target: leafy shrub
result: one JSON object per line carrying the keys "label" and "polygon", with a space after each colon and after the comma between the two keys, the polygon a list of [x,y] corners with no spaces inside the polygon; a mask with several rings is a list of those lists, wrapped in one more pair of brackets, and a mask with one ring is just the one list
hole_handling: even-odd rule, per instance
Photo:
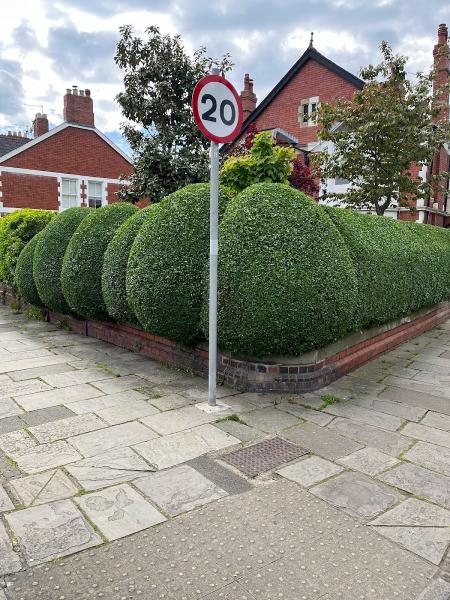
{"label": "leafy shrub", "polygon": [[255,183],[264,182],[271,182],[288,183],[288,178],[292,170],[290,162],[296,155],[293,149],[276,145],[270,132],[262,132],[255,135],[249,154],[244,154],[240,156],[231,156],[225,161],[220,174],[220,180],[223,185],[227,186],[236,193]]}
{"label": "leafy shrub", "polygon": [[42,238],[44,231],[41,231],[32,238],[26,245],[21,252],[18,258],[16,267],[14,283],[20,294],[24,302],[37,306],[43,306],[33,277],[33,260],[38,241]]}
{"label": "leafy shrub", "polygon": [[362,214],[346,209],[327,207],[325,209],[335,224],[347,244],[358,274],[358,305],[356,326],[362,328],[379,325],[406,315],[425,306],[432,305],[445,298],[447,285],[444,265],[449,259],[449,249],[445,258],[439,255],[438,242],[428,243],[427,239],[440,235],[427,232],[422,225],[397,221],[390,218]]}
{"label": "leafy shrub", "polygon": [[126,219],[138,210],[134,205],[127,203],[116,203],[90,212],[78,227],[69,242],[63,261],[61,276],[61,284],[64,297],[67,303],[74,312],[80,315],[94,319],[103,320],[109,317],[103,300],[101,283],[103,260],[106,249],[118,228]]}
{"label": "leafy shrub", "polygon": [[76,229],[83,220],[93,209],[78,207],[74,207],[63,211],[46,227],[38,241],[34,255],[33,268],[34,281],[40,298],[43,304],[52,310],[65,314],[70,312],[70,308],[64,298],[61,286],[61,272],[64,255],[70,240]]}
{"label": "leafy shrub", "polygon": [[40,231],[45,228],[48,223],[56,214],[50,211],[29,209],[21,209],[10,214],[3,218],[0,218],[0,280],[9,286],[13,287],[14,283],[14,277],[18,258],[25,245]]}
{"label": "leafy shrub", "polygon": [[[138,320],[147,331],[185,343],[193,343],[200,333],[200,314],[202,302],[202,272],[208,263],[209,249],[209,203],[210,189],[208,184],[191,184],[170,195],[158,206],[158,210],[141,227],[132,246],[127,268],[127,290],[129,302]],[[230,196],[230,191],[221,189],[219,196],[219,208],[221,215]]]}
{"label": "leafy shrub", "polygon": [[[236,353],[254,356],[287,354],[296,355],[308,350],[326,345],[346,334],[352,326],[356,307],[357,293],[356,272],[345,244],[331,220],[322,208],[302,193],[284,184],[255,184],[241,193],[228,205],[219,229],[219,285],[218,339],[220,349]],[[207,312],[205,299],[203,315],[203,329],[207,332]]]}
{"label": "leafy shrub", "polygon": [[134,322],[136,318],[128,303],[126,291],[126,272],[128,260],[132,245],[137,234],[140,228],[146,219],[150,219],[155,212],[157,205],[151,205],[128,218],[119,228],[108,246],[104,256],[102,276],[102,285],[103,297],[109,316],[119,322],[125,323],[130,322]]}

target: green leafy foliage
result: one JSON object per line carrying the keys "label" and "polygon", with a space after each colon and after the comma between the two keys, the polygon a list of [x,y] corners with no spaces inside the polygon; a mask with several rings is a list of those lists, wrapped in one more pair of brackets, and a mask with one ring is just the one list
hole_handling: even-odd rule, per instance
{"label": "green leafy foliage", "polygon": [[10,287],[14,287],[14,277],[18,258],[25,245],[40,231],[41,232],[56,214],[50,211],[29,209],[21,209],[10,214],[5,217],[0,219],[0,281],[2,281]]}
{"label": "green leafy foliage", "polygon": [[116,97],[127,122],[122,129],[135,157],[134,173],[129,178],[131,185],[125,186],[119,193],[120,199],[133,201],[140,198],[148,198],[155,202],[185,185],[206,180],[208,175],[209,159],[209,142],[200,132],[194,120],[191,105],[192,94],[197,81],[209,73],[213,64],[218,66],[223,74],[233,66],[227,53],[219,62],[208,57],[204,46],[192,54],[185,49],[180,36],[162,35],[156,26],[147,27],[144,38],[135,36],[130,25],[120,28],[121,37],[118,44],[115,61],[124,74],[124,90]]}
{"label": "green leafy foliage", "polygon": [[70,308],[64,298],[61,286],[61,272],[64,255],[70,240],[75,231],[83,220],[93,209],[78,207],[74,207],[63,211],[56,216],[44,230],[37,243],[33,263],[33,274],[36,287],[40,298],[43,304],[52,310],[63,314],[70,313]]}
{"label": "green leafy foliage", "polygon": [[24,302],[37,306],[43,306],[37,290],[33,276],[33,260],[37,244],[42,237],[45,230],[35,235],[26,245],[21,252],[17,261],[14,283]]}
{"label": "green leafy foliage", "polygon": [[102,274],[103,260],[106,249],[120,225],[139,209],[128,203],[117,203],[102,207],[89,213],[76,230],[69,242],[63,261],[61,276],[61,282],[63,294],[67,303],[74,312],[82,316],[100,320],[108,319],[108,315],[102,294]]}
{"label": "green leafy foliage", "polygon": [[[202,302],[202,274],[208,262],[209,248],[209,207],[210,189],[208,184],[192,184],[169,196],[160,203],[156,212],[141,227],[134,241],[128,262],[127,277],[127,292],[129,302],[137,318],[145,330],[180,342],[191,343],[198,338],[200,331],[200,314]],[[222,188],[219,195],[219,209],[221,215],[231,194]]]}
{"label": "green leafy foliage", "polygon": [[[356,308],[357,294],[356,274],[348,249],[331,220],[321,207],[302,193],[283,184],[256,184],[243,191],[228,206],[219,228],[219,292],[218,333],[219,347],[223,350],[241,354],[255,356],[288,354],[295,355],[330,343],[346,334],[352,327]],[[207,313],[205,300],[203,315],[203,329],[207,333]]]}
{"label": "green leafy foliage", "polygon": [[136,318],[128,303],[126,291],[126,272],[128,260],[132,245],[137,234],[141,226],[147,219],[151,219],[156,209],[157,205],[151,205],[128,218],[119,228],[107,248],[104,258],[102,276],[102,285],[103,297],[109,316],[120,323],[135,322]]}
{"label": "green leafy foliage", "polygon": [[316,154],[323,178],[343,177],[351,182],[345,193],[329,193],[328,197],[354,208],[364,208],[375,209],[376,213],[382,215],[391,204],[408,207],[419,198],[430,198],[445,182],[446,173],[425,182],[411,174],[412,165],[430,164],[434,154],[450,138],[450,124],[446,118],[436,120],[442,109],[442,101],[448,102],[449,87],[432,89],[434,73],[418,74],[415,80],[409,77],[406,68],[407,58],[393,53],[388,43],[382,42],[380,49],[384,60],[376,66],[371,65],[361,71],[361,76],[366,85],[349,100],[339,99],[333,104],[321,103],[318,110],[319,138],[332,143],[333,151]]}
{"label": "green leafy foliage", "polygon": [[448,296],[450,249],[450,234],[446,232],[447,246],[445,251],[445,239],[440,240],[442,234],[432,231],[441,229],[435,227],[403,222],[374,215],[366,215],[345,209],[326,207],[326,211],[336,226],[348,247],[358,274],[358,307],[355,317],[355,327],[362,328],[379,325],[406,315],[420,308],[435,304]]}
{"label": "green leafy foliage", "polygon": [[249,186],[256,183],[270,182],[279,183],[287,183],[292,170],[291,162],[295,156],[295,152],[292,148],[277,146],[270,132],[261,132],[254,136],[250,152],[239,156],[231,156],[226,159],[220,173],[220,179],[221,183],[237,193]]}

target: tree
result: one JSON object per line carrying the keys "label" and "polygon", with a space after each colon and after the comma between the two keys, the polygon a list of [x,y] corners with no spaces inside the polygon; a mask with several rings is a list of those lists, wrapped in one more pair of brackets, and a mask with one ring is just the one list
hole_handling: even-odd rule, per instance
{"label": "tree", "polygon": [[322,177],[330,178],[341,177],[350,181],[347,192],[325,194],[329,198],[340,201],[351,207],[374,209],[381,216],[391,204],[410,207],[419,198],[429,198],[433,190],[442,185],[443,174],[436,180],[423,181],[412,175],[411,170],[414,165],[429,164],[436,150],[449,139],[450,131],[448,120],[436,120],[442,109],[442,89],[432,91],[434,70],[427,74],[418,73],[413,81],[407,78],[406,64],[407,58],[400,55],[394,55],[388,43],[382,42],[380,47],[383,58],[382,62],[375,66],[370,65],[361,71],[361,76],[365,83],[364,87],[356,93],[351,101],[339,99],[333,105],[321,104],[318,111],[319,136],[321,140],[331,142],[332,152],[320,152],[317,157]]}
{"label": "tree", "polygon": [[255,183],[271,182],[276,183],[288,183],[288,178],[292,170],[291,162],[295,155],[294,149],[277,145],[270,132],[262,132],[255,135],[250,151],[240,156],[231,156],[225,160],[220,173],[220,182],[237,193]]}
{"label": "tree", "polygon": [[227,53],[219,62],[207,56],[204,46],[197,50],[192,57],[186,52],[180,36],[162,35],[158,27],[152,26],[146,30],[146,39],[135,37],[131,26],[124,26],[120,28],[121,37],[117,47],[115,62],[124,72],[124,91],[118,94],[117,99],[127,122],[122,125],[122,130],[135,156],[135,171],[130,178],[131,185],[123,188],[119,193],[120,199],[134,202],[143,197],[156,201],[187,184],[203,181],[208,178],[209,161],[208,154],[209,142],[198,129],[192,116],[191,99],[194,87],[199,79],[210,72],[212,65],[217,65],[223,74],[232,68],[232,63]]}

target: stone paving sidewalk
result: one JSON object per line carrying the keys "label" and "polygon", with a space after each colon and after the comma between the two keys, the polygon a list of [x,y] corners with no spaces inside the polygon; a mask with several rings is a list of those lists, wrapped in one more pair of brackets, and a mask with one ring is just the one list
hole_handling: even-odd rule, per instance
{"label": "stone paving sidewalk", "polygon": [[0,307],[0,600],[171,599],[282,600],[352,599],[449,600],[450,564],[446,554],[450,540],[450,322],[373,361],[324,390],[301,396],[262,396],[220,387],[220,395],[229,408],[219,416],[200,409],[207,396],[207,383],[124,350],[14,313],[9,307]]}

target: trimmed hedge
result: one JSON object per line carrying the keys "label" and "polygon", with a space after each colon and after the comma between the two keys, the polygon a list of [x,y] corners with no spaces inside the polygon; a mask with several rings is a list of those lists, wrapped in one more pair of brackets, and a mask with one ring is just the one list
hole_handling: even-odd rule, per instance
{"label": "trimmed hedge", "polygon": [[119,228],[108,246],[104,256],[102,276],[102,287],[103,297],[109,316],[120,323],[135,323],[136,318],[127,300],[126,287],[126,272],[128,260],[132,245],[137,234],[144,221],[151,218],[159,205],[155,204],[141,210],[127,219]]}
{"label": "trimmed hedge", "polygon": [[[219,347],[223,350],[250,356],[297,354],[324,346],[342,337],[351,329],[356,308],[357,296],[356,272],[348,250],[332,221],[319,205],[302,193],[282,184],[256,184],[246,189],[229,204],[219,228],[219,286],[218,337]],[[205,298],[202,327],[207,334],[207,299]]]}
{"label": "trimmed hedge", "polygon": [[445,275],[445,262],[448,270],[448,248],[445,259],[443,249],[437,240],[442,234],[428,232],[423,225],[399,221],[390,218],[373,215],[366,215],[346,209],[326,207],[326,211],[333,221],[347,244],[358,274],[358,306],[355,318],[355,327],[362,328],[379,325],[409,314],[421,308],[435,304],[447,297],[448,276]]}
{"label": "trimmed hedge", "polygon": [[78,227],[69,242],[63,261],[61,276],[61,285],[64,297],[70,308],[76,313],[82,316],[99,320],[106,320],[108,315],[103,298],[101,285],[103,260],[106,249],[120,225],[139,209],[129,203],[115,203],[90,212]]}
{"label": "trimmed hedge", "polygon": [[64,314],[70,312],[70,308],[64,298],[61,286],[61,272],[64,255],[70,240],[78,226],[94,209],[79,207],[74,207],[63,211],[47,226],[38,240],[34,256],[33,267],[33,274],[36,287],[40,298],[43,304],[52,310]]}
{"label": "trimmed hedge", "polygon": [[56,215],[53,212],[44,210],[22,209],[14,212],[0,219],[0,280],[9,286],[13,288],[14,284],[14,278],[17,261],[21,252],[27,243],[40,231],[45,228],[48,223]]}
{"label": "trimmed hedge", "polygon": [[21,252],[17,261],[14,282],[24,302],[37,306],[43,306],[33,277],[33,261],[38,241],[42,238],[45,229],[34,236],[26,245]]}
{"label": "trimmed hedge", "polygon": [[[209,212],[210,190],[209,184],[191,184],[170,195],[160,203],[154,215],[142,225],[134,241],[129,258],[127,273],[127,293],[129,302],[137,318],[144,329],[155,334],[191,345],[200,335],[200,317],[203,290],[202,275],[209,256]],[[232,194],[225,188],[220,188],[219,201],[219,216],[223,213],[225,207]]]}

